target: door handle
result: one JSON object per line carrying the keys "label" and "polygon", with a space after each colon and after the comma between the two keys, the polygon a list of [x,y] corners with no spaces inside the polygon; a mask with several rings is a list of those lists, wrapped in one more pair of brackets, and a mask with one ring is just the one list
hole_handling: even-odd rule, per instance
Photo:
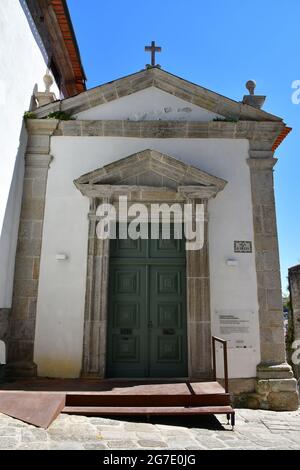
{"label": "door handle", "polygon": [[149,329],[153,328],[153,324],[152,321],[148,321],[148,328],[151,328]]}

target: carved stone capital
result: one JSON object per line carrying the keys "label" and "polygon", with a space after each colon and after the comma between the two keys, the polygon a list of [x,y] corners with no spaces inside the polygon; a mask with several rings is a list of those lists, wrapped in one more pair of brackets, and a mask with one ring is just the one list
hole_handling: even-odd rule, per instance
{"label": "carved stone capital", "polygon": [[247,160],[247,164],[248,164],[251,170],[272,170],[273,168],[276,164],[278,160],[277,158],[248,158]]}

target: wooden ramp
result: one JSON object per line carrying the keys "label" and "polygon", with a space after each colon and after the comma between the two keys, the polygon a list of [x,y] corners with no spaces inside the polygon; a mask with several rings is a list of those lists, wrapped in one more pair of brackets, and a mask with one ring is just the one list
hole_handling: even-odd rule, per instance
{"label": "wooden ramp", "polygon": [[172,381],[95,380],[73,379],[68,380],[64,379],[38,379],[36,380],[25,380],[1,385],[0,396],[0,412],[4,413],[34,425],[47,428],[60,412],[70,414],[90,416],[150,415],[189,415],[225,414],[233,427],[235,414],[230,402],[230,396],[217,381],[206,382]]}
{"label": "wooden ramp", "polygon": [[24,391],[0,391],[0,412],[7,415],[38,427],[48,428],[61,412],[65,406],[65,394],[61,393],[38,392]]}
{"label": "wooden ramp", "polygon": [[231,418],[231,425],[234,426],[234,410],[231,405],[230,400],[230,396],[218,382],[204,382],[156,383],[142,382],[138,383],[118,382],[116,383],[107,381],[110,385],[109,390],[96,391],[92,392],[67,392],[66,397],[66,405],[62,411],[64,413],[91,416],[122,415],[179,415],[226,414],[228,419]]}

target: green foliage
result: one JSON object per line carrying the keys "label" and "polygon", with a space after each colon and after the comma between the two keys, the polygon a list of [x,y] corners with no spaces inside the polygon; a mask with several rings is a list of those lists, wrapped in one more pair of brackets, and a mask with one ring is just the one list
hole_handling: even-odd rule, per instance
{"label": "green foliage", "polygon": [[57,111],[55,112],[49,113],[45,119],[55,119],[64,121],[73,120],[76,118],[70,117],[72,116],[67,113],[62,111]]}
{"label": "green foliage", "polygon": [[25,115],[23,116],[25,120],[28,119],[36,119],[36,115],[32,112],[31,111],[27,111],[23,114]]}
{"label": "green foliage", "polygon": [[293,363],[292,362],[291,357],[293,353],[292,344],[295,338],[294,337],[293,313],[293,312],[290,296],[284,300],[284,307],[288,309],[289,312],[288,317],[288,326],[286,335],[285,339],[286,347],[287,358],[287,362],[293,367]]}
{"label": "green foliage", "polygon": [[233,118],[221,118],[217,117],[213,119],[213,121],[218,122],[234,122],[234,123],[238,122],[238,120]]}

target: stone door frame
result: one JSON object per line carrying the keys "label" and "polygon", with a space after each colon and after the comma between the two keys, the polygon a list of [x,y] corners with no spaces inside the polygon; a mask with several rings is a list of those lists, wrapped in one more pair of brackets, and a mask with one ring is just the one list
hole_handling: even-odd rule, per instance
{"label": "stone door frame", "polygon": [[[94,199],[89,214],[89,229],[87,275],[84,327],[82,377],[93,376],[105,378],[106,372],[108,293],[110,250],[110,241],[98,239],[96,233],[96,226],[99,220],[95,213],[96,209],[101,202],[108,202],[107,198],[101,201]],[[205,211],[205,242],[202,250],[186,250],[186,293],[188,364],[188,378],[209,378],[211,374],[211,334],[210,299],[209,258],[207,237],[208,233],[207,199],[196,199],[188,201],[204,205]]]}

